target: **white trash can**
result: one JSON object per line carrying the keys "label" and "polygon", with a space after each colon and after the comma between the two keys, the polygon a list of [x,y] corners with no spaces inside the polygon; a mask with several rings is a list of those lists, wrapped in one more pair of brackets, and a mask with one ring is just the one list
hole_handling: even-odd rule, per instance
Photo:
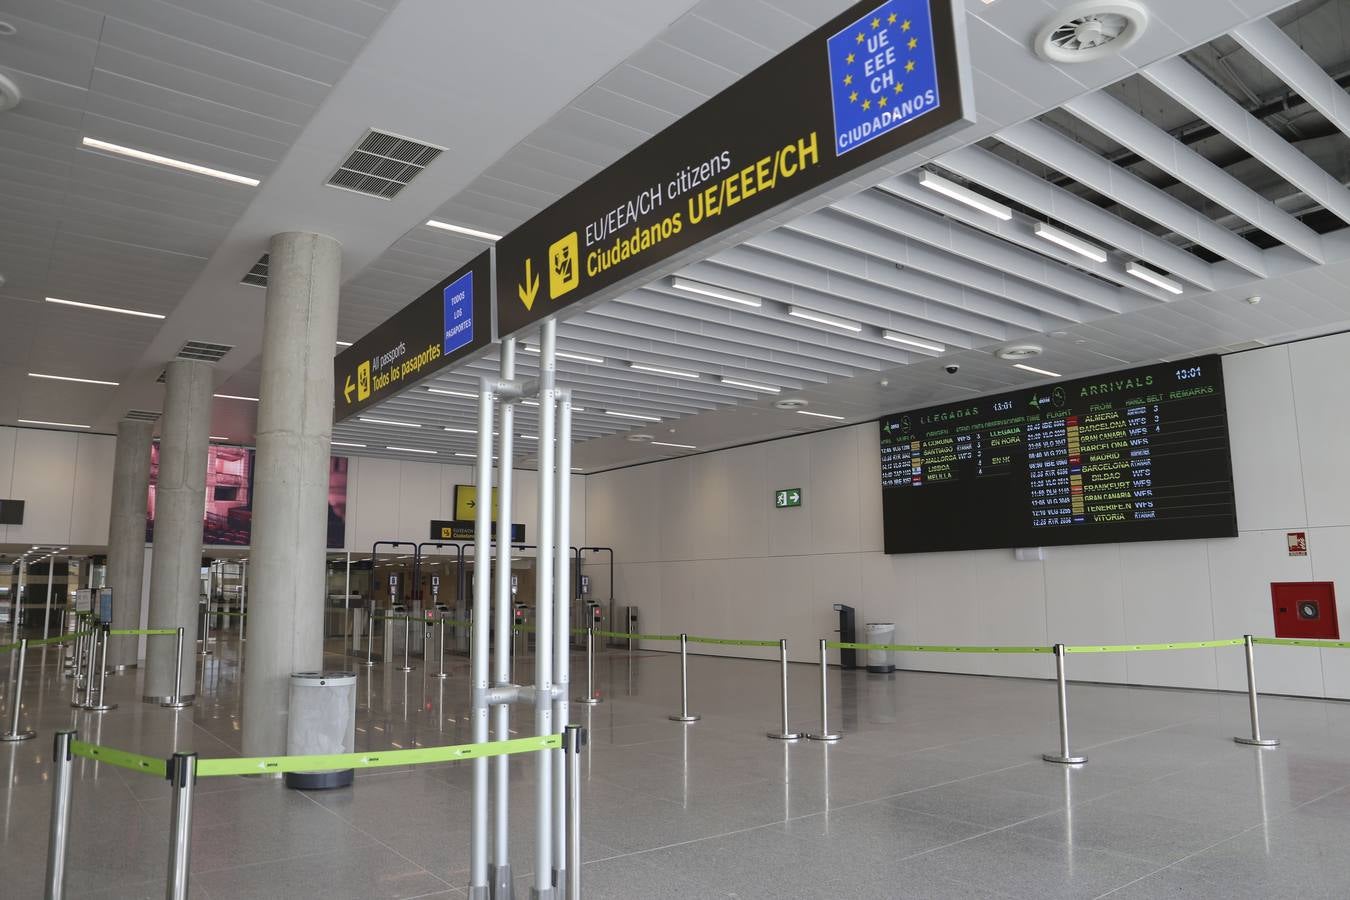
{"label": "white trash can", "polygon": [[[896,628],[894,623],[864,623],[864,644],[894,644]],[[865,657],[866,668],[869,673],[892,673],[896,670],[893,651],[881,650],[867,650]]]}
{"label": "white trash can", "polygon": [[[338,754],[354,752],[357,682],[356,673],[348,671],[293,673],[290,682],[287,752],[290,756]],[[285,773],[285,782],[288,787],[307,790],[344,787],[353,783],[354,769]]]}

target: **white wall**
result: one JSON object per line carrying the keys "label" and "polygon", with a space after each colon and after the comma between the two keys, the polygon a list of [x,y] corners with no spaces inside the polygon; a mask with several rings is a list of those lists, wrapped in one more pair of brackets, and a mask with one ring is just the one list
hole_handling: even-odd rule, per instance
{"label": "white wall", "polygon": [[[591,542],[615,546],[618,559],[616,599],[641,606],[643,631],[755,638],[788,637],[793,659],[810,660],[819,637],[833,637],[836,601],[856,606],[860,621],[895,621],[901,642],[988,644],[1154,643],[1273,633],[1269,587],[1271,581],[1330,580],[1341,586],[1340,621],[1350,621],[1350,419],[1344,394],[1350,378],[1350,335],[1339,335],[1225,357],[1224,364],[1240,528],[1239,538],[1046,548],[1044,561],[1017,562],[1011,550],[883,555],[878,434],[874,423],[588,476],[587,533]],[[1242,652],[1224,650],[1073,656],[1072,677],[1100,681],[1244,690]],[[1259,665],[1263,690],[1314,696],[1350,697],[1350,651],[1261,647]],[[998,674],[1050,676],[1048,657],[901,654],[902,667]],[[775,510],[773,490],[802,487],[802,508]],[[1288,557],[1285,530],[1308,531],[1309,556]]]}

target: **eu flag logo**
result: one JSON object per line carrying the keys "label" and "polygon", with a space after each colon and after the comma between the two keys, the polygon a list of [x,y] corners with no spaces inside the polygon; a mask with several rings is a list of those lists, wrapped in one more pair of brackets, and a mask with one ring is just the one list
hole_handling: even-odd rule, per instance
{"label": "eu flag logo", "polygon": [[837,157],[940,106],[931,16],[928,0],[887,0],[827,40]]}

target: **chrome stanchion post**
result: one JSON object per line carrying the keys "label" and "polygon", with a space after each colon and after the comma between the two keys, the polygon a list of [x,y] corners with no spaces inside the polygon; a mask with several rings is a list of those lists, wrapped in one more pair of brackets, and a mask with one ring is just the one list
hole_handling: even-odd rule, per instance
{"label": "chrome stanchion post", "polygon": [[586,632],[586,653],[587,671],[585,696],[576,700],[576,702],[585,705],[596,705],[602,701],[596,695],[594,688],[594,626],[588,626]]}
{"label": "chrome stanchion post", "polygon": [[564,734],[564,746],[566,762],[566,882],[565,897],[569,900],[582,900],[581,803],[581,747],[587,742],[587,731],[579,725],[568,724]]}
{"label": "chrome stanchion post", "polygon": [[1254,664],[1254,648],[1253,635],[1244,635],[1244,646],[1246,662],[1249,707],[1251,728],[1251,737],[1240,736],[1234,737],[1235,742],[1246,745],[1262,747],[1271,747],[1278,746],[1280,742],[1278,738],[1262,738],[1260,731],[1256,678]]}
{"label": "chrome stanchion post", "polygon": [[167,896],[168,900],[187,900],[189,893],[189,877],[191,846],[191,826],[197,766],[197,753],[176,752],[171,759],[168,775],[172,785]]}
{"label": "chrome stanchion post", "polygon": [[1056,664],[1056,675],[1060,745],[1058,754],[1047,753],[1042,755],[1043,760],[1060,764],[1075,765],[1086,763],[1088,759],[1086,755],[1076,755],[1071,752],[1068,727],[1067,700],[1067,687],[1065,661],[1065,645],[1058,643],[1053,646]]}
{"label": "chrome stanchion post", "polygon": [[809,733],[805,735],[809,740],[832,743],[840,740],[841,734],[829,731],[828,696],[829,685],[828,680],[828,648],[826,639],[820,639],[819,644],[820,678],[820,696],[821,728],[819,733]]}
{"label": "chrome stanchion post", "polygon": [[61,730],[56,732],[53,743],[53,787],[45,881],[45,900],[63,900],[65,888],[65,867],[67,855],[71,801],[73,759],[71,752],[71,743],[77,733],[73,730]]}
{"label": "chrome stanchion post", "polygon": [[448,677],[445,668],[445,619],[443,613],[438,619],[438,644],[439,670],[436,674],[437,678],[444,679]]}
{"label": "chrome stanchion post", "polygon": [[[98,639],[100,632],[99,626],[95,623],[91,627],[85,650],[87,656],[83,670],[83,676],[81,681],[77,683],[75,696],[71,703],[72,708],[87,708],[92,701],[92,684],[98,646]],[[83,687],[83,699],[80,698],[80,687]]]}
{"label": "chrome stanchion post", "polygon": [[20,721],[22,694],[28,639],[20,639],[17,662],[17,672],[14,683],[14,690],[10,697],[11,715],[10,730],[0,735],[0,741],[11,742],[17,742],[31,739],[35,737],[34,731],[20,729]]}
{"label": "chrome stanchion post", "polygon": [[107,669],[106,654],[109,641],[110,626],[104,623],[100,629],[100,638],[98,650],[98,682],[97,703],[87,702],[84,708],[91,711],[107,711],[117,708],[117,704],[110,704],[105,701],[105,686]]}
{"label": "chrome stanchion post", "polygon": [[396,671],[407,672],[413,671],[409,662],[409,658],[411,631],[410,626],[411,616],[404,616],[405,627],[404,641],[403,666],[399,667]]}
{"label": "chrome stanchion post", "polygon": [[771,739],[790,741],[799,740],[803,735],[799,732],[791,732],[789,725],[788,696],[788,662],[787,639],[780,639],[779,646],[781,682],[781,730],[777,732],[768,732],[766,736]]}
{"label": "chrome stanchion post", "polygon": [[373,637],[375,617],[373,607],[368,609],[366,621],[367,652],[367,656],[362,665],[365,667],[373,667]]}
{"label": "chrome stanchion post", "polygon": [[691,723],[701,719],[700,715],[690,715],[688,707],[688,668],[687,653],[688,635],[681,632],[680,637],[681,700],[681,714],[669,716],[669,720],[684,723]]}
{"label": "chrome stanchion post", "polygon": [[173,694],[171,698],[161,703],[161,707],[177,709],[185,708],[191,704],[182,700],[181,686],[182,682],[183,649],[185,633],[184,627],[180,626],[176,628],[176,665]]}
{"label": "chrome stanchion post", "polygon": [[209,645],[211,641],[211,600],[209,596],[205,605],[205,612],[203,630],[202,647],[201,656],[212,655]]}

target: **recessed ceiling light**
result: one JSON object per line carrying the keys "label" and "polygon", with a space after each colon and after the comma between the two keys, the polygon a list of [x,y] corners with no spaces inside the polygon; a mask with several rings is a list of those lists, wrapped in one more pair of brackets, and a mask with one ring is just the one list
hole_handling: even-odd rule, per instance
{"label": "recessed ceiling light", "polygon": [[349,347],[353,345],[353,342],[338,340],[337,339],[336,344],[339,347]]}
{"label": "recessed ceiling light", "polygon": [[119,382],[66,376],[63,376],[29,372],[28,376],[34,378],[88,384],[110,386],[119,386]]}
{"label": "recessed ceiling light", "polygon": [[221,399],[226,399],[251,402],[260,402],[259,398],[239,395],[213,394],[213,397]]}
{"label": "recessed ceiling light", "polygon": [[1042,222],[1038,222],[1034,227],[1034,232],[1036,236],[1099,263],[1107,262],[1107,254],[1105,250],[1096,245]]}
{"label": "recessed ceiling light", "polygon": [[166,319],[165,315],[117,307],[108,306],[57,298],[51,297],[45,297],[46,302],[50,303],[133,316],[161,320]]}
{"label": "recessed ceiling light", "polygon": [[[555,350],[555,356],[558,358],[587,363],[600,365],[605,363],[605,359],[591,355],[583,354],[560,350]],[[522,345],[523,352],[537,355],[541,352],[537,346],[527,345]]]}
{"label": "recessed ceiling light", "polygon": [[85,424],[79,424],[37,420],[21,419],[17,419],[18,422],[25,424],[39,425],[83,429],[88,429],[92,426]]}
{"label": "recessed ceiling light", "polygon": [[722,300],[751,308],[760,308],[762,304],[762,299],[754,295],[727,288],[709,285],[677,276],[672,278],[671,287],[685,293]]}
{"label": "recessed ceiling light", "polygon": [[494,242],[501,239],[502,235],[492,233],[453,223],[431,219],[426,222],[427,226],[482,240]]}
{"label": "recessed ceiling light", "polygon": [[844,420],[845,416],[810,411],[801,409],[795,410],[798,414],[821,418],[832,420]]}
{"label": "recessed ceiling light", "polygon": [[1132,261],[1126,264],[1126,273],[1174,294],[1183,294],[1183,285],[1147,267]]}
{"label": "recessed ceiling light", "polygon": [[651,446],[656,446],[689,450],[696,450],[697,446],[684,444],[667,442],[655,441],[654,440],[649,442]]}
{"label": "recessed ceiling light", "polygon": [[429,387],[425,391],[435,394],[470,399],[478,399],[479,394],[441,388]]}
{"label": "recessed ceiling light", "polygon": [[684,370],[672,369],[632,362],[628,362],[628,367],[633,370],[648,373],[695,380],[700,378],[699,373]]}
{"label": "recessed ceiling light", "polygon": [[858,323],[795,306],[788,306],[788,315],[794,317],[856,333],[860,333],[863,327]]}
{"label": "recessed ceiling light", "polygon": [[1032,373],[1054,378],[1063,377],[1058,373],[1019,363],[1013,363],[1014,367]]}
{"label": "recessed ceiling light", "polygon": [[330,445],[335,446],[355,448],[366,448],[367,445],[362,443],[357,443],[338,441],[330,441]]}
{"label": "recessed ceiling light", "polygon": [[719,380],[724,385],[758,391],[772,393],[780,393],[782,389],[779,387],[736,379],[723,376]]}
{"label": "recessed ceiling light", "polygon": [[371,424],[385,425],[410,428],[419,428],[422,426],[418,423],[413,423],[375,418],[363,417],[358,417],[359,421]]}
{"label": "recessed ceiling light", "polygon": [[608,416],[647,422],[658,422],[662,420],[658,417],[624,412],[612,410],[605,410],[604,414]]}
{"label": "recessed ceiling light", "polygon": [[436,455],[439,451],[433,450],[396,446],[386,446],[385,449],[392,451],[406,452],[431,455]]}
{"label": "recessed ceiling light", "polygon": [[1014,344],[997,349],[994,355],[1001,359],[1009,361],[1018,361],[1036,357],[1042,354],[1043,350],[1039,345],[1031,344]]}
{"label": "recessed ceiling light", "polygon": [[882,339],[919,349],[940,353],[945,351],[945,346],[940,344],[930,342],[889,330],[882,330]]}
{"label": "recessed ceiling light", "polygon": [[1012,220],[1012,209],[1007,206],[929,171],[920,172],[919,183],[920,185],[1004,221]]}
{"label": "recessed ceiling light", "polygon": [[258,179],[227,172],[111,143],[86,136],[82,138],[82,146],[93,149],[102,150],[135,159],[243,185],[256,187],[261,183]]}

